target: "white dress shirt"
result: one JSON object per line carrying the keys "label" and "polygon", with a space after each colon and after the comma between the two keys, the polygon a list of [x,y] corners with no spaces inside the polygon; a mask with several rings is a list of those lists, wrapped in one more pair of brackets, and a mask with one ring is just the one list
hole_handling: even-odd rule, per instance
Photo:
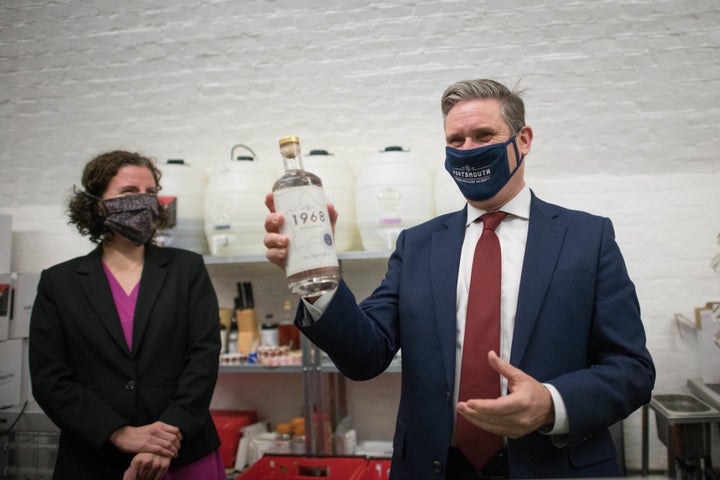
{"label": "white dress shirt", "polygon": [[[503,359],[509,362],[510,357],[521,276],[529,223],[531,195],[529,189],[526,185],[522,191],[500,209],[509,215],[499,224],[495,231],[500,242],[502,267],[501,282],[501,306],[500,351],[496,352]],[[457,285],[456,316],[457,331],[456,342],[456,362],[455,379],[460,378],[468,296],[475,246],[481,235],[483,228],[482,222],[474,222],[486,212],[467,204],[466,231],[461,253]],[[559,392],[551,385],[545,384],[553,398],[555,413],[555,423],[552,429],[542,431],[548,434],[561,434],[569,431],[565,407]],[[507,394],[507,379],[500,376],[501,395]],[[458,401],[459,381],[455,381],[454,402]]]}

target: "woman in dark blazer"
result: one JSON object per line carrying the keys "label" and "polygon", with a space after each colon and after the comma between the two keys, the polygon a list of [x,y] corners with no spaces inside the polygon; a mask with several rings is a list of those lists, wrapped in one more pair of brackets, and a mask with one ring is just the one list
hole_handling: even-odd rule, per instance
{"label": "woman in dark blazer", "polygon": [[224,471],[218,451],[219,438],[208,410],[216,381],[220,346],[217,298],[200,255],[183,250],[157,247],[151,242],[156,229],[164,226],[165,215],[157,200],[160,173],[151,160],[134,153],[117,151],[100,155],[86,165],[82,181],[83,191],[76,191],[70,203],[70,222],[99,246],[93,252],[43,271],[32,313],[30,332],[30,369],[34,398],[61,431],[54,479],[224,479]]}

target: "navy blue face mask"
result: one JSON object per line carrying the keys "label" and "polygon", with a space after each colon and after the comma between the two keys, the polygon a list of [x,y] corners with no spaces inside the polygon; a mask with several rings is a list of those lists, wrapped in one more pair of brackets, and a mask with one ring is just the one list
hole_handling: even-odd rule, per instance
{"label": "navy blue face mask", "polygon": [[[483,201],[492,198],[505,186],[521,165],[523,159],[520,155],[516,142],[516,135],[505,142],[494,144],[472,149],[464,150],[446,147],[446,154],[445,167],[459,188],[462,194],[466,199],[474,201]],[[513,147],[517,163],[515,169],[510,173],[507,148],[511,143]]]}

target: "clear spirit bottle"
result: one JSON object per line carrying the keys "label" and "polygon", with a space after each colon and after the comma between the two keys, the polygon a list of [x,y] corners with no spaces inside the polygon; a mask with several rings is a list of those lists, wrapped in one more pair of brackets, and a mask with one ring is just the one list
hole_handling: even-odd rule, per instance
{"label": "clear spirit bottle", "polygon": [[285,270],[290,291],[304,297],[318,296],[337,287],[340,277],[340,270],[325,196],[320,178],[316,175],[304,170],[298,136],[282,137],[279,141],[280,152],[284,162],[285,174],[276,181],[273,188],[275,210],[284,216],[284,222],[281,232],[289,238]]}

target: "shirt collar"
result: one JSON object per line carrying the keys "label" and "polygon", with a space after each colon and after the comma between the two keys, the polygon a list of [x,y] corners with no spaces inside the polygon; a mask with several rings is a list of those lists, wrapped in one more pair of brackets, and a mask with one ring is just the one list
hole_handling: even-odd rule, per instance
{"label": "shirt collar", "polygon": [[[521,191],[506,204],[500,210],[521,219],[528,220],[530,212],[531,195],[529,187],[526,184]],[[467,208],[466,227],[472,223],[478,218],[487,212],[481,209],[475,208],[467,202]]]}

